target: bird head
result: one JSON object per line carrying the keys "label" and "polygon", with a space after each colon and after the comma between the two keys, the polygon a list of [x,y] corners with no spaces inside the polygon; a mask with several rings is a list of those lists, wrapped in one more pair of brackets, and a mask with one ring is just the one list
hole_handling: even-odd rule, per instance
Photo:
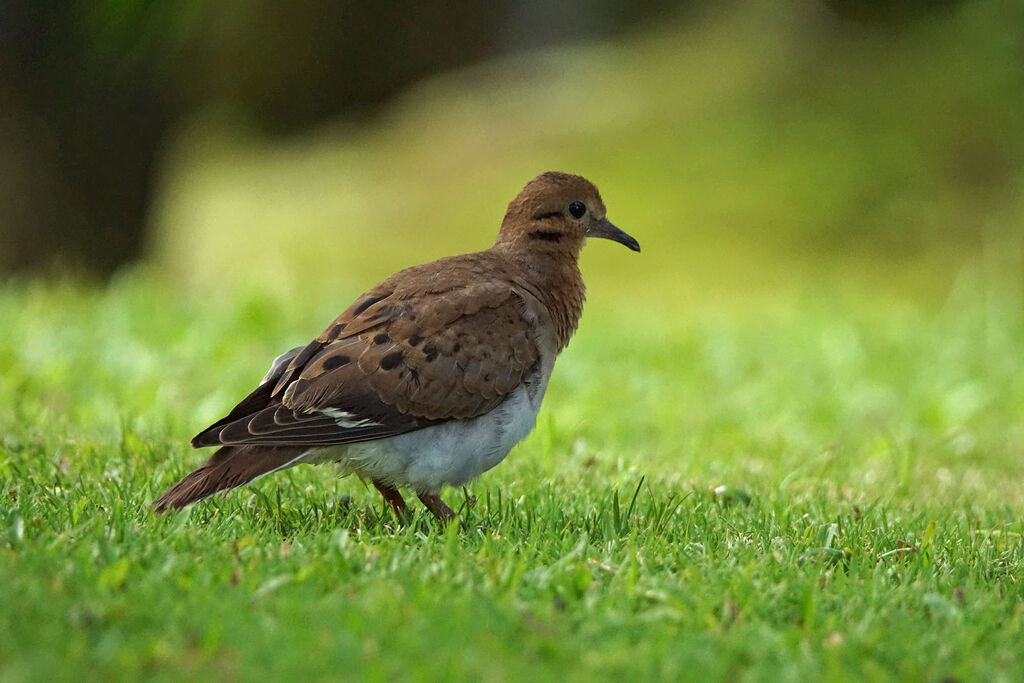
{"label": "bird head", "polygon": [[559,172],[546,172],[530,181],[509,205],[496,241],[496,245],[510,245],[536,251],[569,252],[577,255],[587,237],[605,238],[618,242],[635,251],[640,252],[639,242],[607,220],[605,206],[596,187],[583,177]]}

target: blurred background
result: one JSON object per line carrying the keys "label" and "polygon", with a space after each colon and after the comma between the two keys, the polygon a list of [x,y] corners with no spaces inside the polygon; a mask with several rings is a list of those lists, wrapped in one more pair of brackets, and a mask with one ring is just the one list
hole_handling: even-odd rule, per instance
{"label": "blurred background", "polygon": [[210,2],[107,0],[55,3],[2,0],[0,9],[0,277],[63,273],[101,280],[141,262],[177,287],[207,292],[239,287],[266,289],[278,295],[335,287],[340,308],[361,288],[400,267],[489,245],[508,201],[536,173],[556,169],[588,175],[602,190],[612,219],[640,240],[645,252],[636,259],[605,244],[588,248],[583,269],[592,285],[630,298],[655,291],[683,304],[748,293],[812,287],[823,278],[884,281],[895,295],[945,294],[966,258],[995,259],[1010,276],[1021,267],[1024,200],[1024,5],[1017,2],[835,0],[706,2],[517,1],[384,4],[319,0]]}

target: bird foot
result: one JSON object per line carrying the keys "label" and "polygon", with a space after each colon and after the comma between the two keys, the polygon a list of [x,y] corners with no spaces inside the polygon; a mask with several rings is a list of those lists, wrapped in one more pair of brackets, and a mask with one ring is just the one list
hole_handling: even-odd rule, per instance
{"label": "bird foot", "polygon": [[437,519],[440,522],[445,523],[455,519],[456,515],[444,502],[438,494],[433,494],[417,493],[419,499]]}
{"label": "bird foot", "polygon": [[373,484],[381,494],[386,501],[390,504],[396,516],[399,520],[406,521],[409,516],[409,509],[400,492],[393,484],[385,483],[374,479]]}

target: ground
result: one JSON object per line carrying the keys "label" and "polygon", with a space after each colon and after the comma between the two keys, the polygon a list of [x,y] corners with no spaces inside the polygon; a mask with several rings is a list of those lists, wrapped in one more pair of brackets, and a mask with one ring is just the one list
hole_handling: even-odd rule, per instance
{"label": "ground", "polygon": [[560,360],[537,429],[503,464],[466,489],[446,492],[461,521],[444,529],[425,513],[402,526],[372,488],[323,468],[297,469],[165,517],[148,512],[150,500],[203,457],[187,448],[188,438],[257,380],[274,350],[291,346],[300,323],[260,296],[215,302],[180,297],[141,272],[104,289],[74,284],[16,284],[3,291],[0,397],[11,409],[0,418],[1,540],[0,674],[6,680],[189,674],[212,678],[364,676],[373,679],[478,678],[686,677],[699,670],[710,679],[808,677],[1008,678],[1024,665],[1022,481],[1024,333],[1018,301],[975,288],[966,272],[962,292],[939,306],[889,306],[883,312],[838,292],[744,312],[662,317],[613,305],[598,307]]}

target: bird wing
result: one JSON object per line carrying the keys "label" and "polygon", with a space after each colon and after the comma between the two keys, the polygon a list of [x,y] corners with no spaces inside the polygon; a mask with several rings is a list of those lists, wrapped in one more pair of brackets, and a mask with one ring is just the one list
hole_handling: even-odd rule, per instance
{"label": "bird wing", "polygon": [[359,298],[315,340],[276,359],[264,382],[222,419],[193,438],[193,446],[250,444],[327,446],[388,437],[452,419],[468,419],[489,412],[522,382],[538,361],[539,353],[531,325],[524,316],[524,302],[511,282],[477,278],[458,286],[451,281],[468,281],[450,273],[434,278],[414,278],[391,278]]}

